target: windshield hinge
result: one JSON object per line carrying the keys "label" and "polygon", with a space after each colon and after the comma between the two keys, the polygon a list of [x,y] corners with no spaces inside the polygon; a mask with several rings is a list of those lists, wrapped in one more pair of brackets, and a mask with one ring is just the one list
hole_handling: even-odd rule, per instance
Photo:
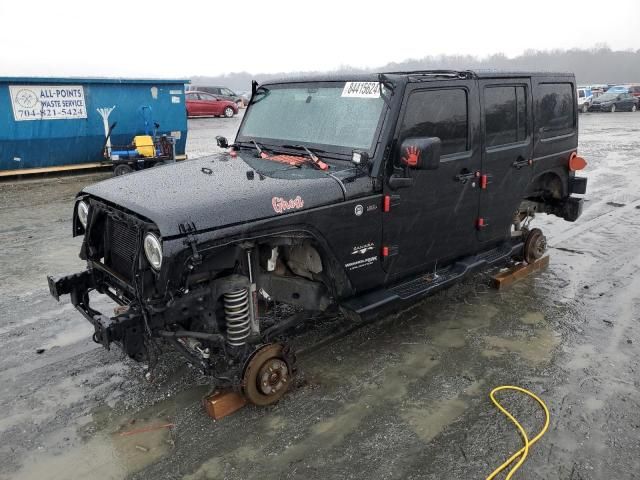
{"label": "windshield hinge", "polygon": [[395,86],[393,82],[387,77],[383,73],[379,73],[378,76],[379,83],[388,88],[390,92],[390,95],[388,98],[381,89],[380,95],[383,100],[388,108],[391,108],[391,103],[390,96],[393,95],[395,91]]}
{"label": "windshield hinge", "polygon": [[179,230],[181,234],[186,235],[183,243],[191,247],[192,251],[191,261],[192,265],[198,265],[202,262],[202,258],[197,249],[197,239],[195,233],[197,230],[194,222],[184,223],[179,224]]}

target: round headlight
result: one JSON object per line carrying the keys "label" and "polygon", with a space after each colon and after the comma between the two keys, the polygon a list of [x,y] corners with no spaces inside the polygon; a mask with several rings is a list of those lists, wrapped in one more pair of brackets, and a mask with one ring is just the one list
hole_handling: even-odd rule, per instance
{"label": "round headlight", "polygon": [[86,229],[89,210],[89,207],[87,203],[83,201],[78,202],[77,211],[78,218],[85,229]]}
{"label": "round headlight", "polygon": [[160,241],[155,235],[151,233],[147,233],[144,239],[144,249],[146,257],[149,262],[154,269],[159,270],[161,266],[163,253],[162,252],[162,246]]}

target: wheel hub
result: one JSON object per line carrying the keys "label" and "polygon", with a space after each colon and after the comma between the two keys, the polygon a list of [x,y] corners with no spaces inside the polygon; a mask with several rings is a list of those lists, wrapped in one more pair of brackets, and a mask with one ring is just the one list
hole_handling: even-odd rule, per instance
{"label": "wheel hub", "polygon": [[541,258],[545,253],[547,246],[546,238],[540,229],[534,228],[528,235],[525,241],[524,248],[524,258],[527,263],[532,263]]}
{"label": "wheel hub", "polygon": [[279,344],[269,344],[259,348],[254,352],[245,365],[243,376],[243,392],[245,396],[251,403],[261,406],[269,405],[277,402],[285,393],[290,383],[291,373],[292,373],[283,353],[283,346]]}
{"label": "wheel hub", "polygon": [[288,380],[288,369],[286,363],[279,359],[273,359],[266,362],[261,368],[257,377],[258,384],[258,388],[264,395],[271,395],[275,394],[287,384]]}

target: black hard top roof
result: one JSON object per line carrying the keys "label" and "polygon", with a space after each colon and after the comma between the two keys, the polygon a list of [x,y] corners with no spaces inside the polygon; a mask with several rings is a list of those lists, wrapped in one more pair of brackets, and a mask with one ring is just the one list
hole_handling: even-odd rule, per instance
{"label": "black hard top roof", "polygon": [[574,73],[566,72],[519,71],[484,70],[418,70],[414,71],[393,71],[370,73],[353,73],[325,74],[301,75],[266,81],[262,84],[295,83],[309,82],[352,81],[358,81],[362,82],[371,81],[379,81],[381,75],[390,76],[401,76],[422,81],[431,79],[435,80],[452,79],[460,78],[464,79],[479,78],[499,78],[522,77],[573,77]]}

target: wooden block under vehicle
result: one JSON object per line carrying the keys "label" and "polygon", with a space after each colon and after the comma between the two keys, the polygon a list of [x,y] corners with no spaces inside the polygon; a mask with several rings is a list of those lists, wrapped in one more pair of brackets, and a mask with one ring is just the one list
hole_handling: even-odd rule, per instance
{"label": "wooden block under vehicle", "polygon": [[501,289],[506,287],[527,276],[536,271],[542,270],[548,266],[550,257],[547,255],[530,264],[523,263],[511,268],[506,271],[497,274],[492,277],[492,286],[497,289]]}
{"label": "wooden block under vehicle", "polygon": [[217,420],[218,420],[235,412],[246,405],[247,401],[245,397],[239,393],[232,391],[217,391],[212,394],[207,396],[203,400],[203,404],[209,416]]}

